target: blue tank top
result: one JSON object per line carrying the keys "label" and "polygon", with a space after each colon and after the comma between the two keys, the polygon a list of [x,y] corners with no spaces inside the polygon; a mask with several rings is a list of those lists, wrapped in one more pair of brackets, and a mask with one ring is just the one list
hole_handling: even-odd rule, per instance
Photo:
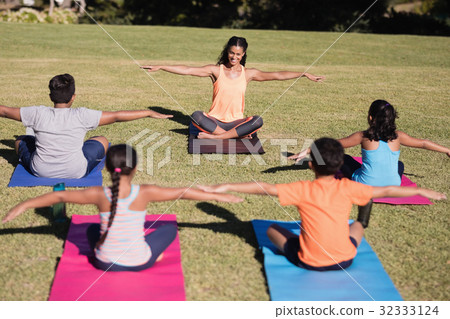
{"label": "blue tank top", "polygon": [[361,149],[362,155],[362,166],[352,174],[352,180],[368,185],[375,186],[388,186],[393,185],[398,187],[401,183],[401,178],[398,172],[398,163],[400,151],[393,151],[389,148],[388,143],[380,140],[378,148],[375,150],[369,150]]}
{"label": "blue tank top", "polygon": [[[125,266],[137,266],[145,263],[151,258],[151,252],[150,248],[146,242],[144,236],[144,227],[146,211],[133,211],[128,208],[136,198],[139,193],[140,185],[132,185],[130,195],[126,198],[122,199],[118,199],[115,217],[104,242],[95,252],[96,257],[100,260],[107,263],[114,263]],[[100,231],[101,236],[106,230],[109,219],[110,212],[100,212],[101,220]],[[105,196],[111,201],[111,191],[109,187],[104,187]]]}

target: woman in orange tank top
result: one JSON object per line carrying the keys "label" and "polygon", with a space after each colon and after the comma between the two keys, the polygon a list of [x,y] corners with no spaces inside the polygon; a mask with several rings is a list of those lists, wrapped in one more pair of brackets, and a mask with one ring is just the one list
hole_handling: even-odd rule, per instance
{"label": "woman in orange tank top", "polygon": [[216,65],[208,65],[201,67],[193,67],[181,65],[147,65],[141,67],[151,72],[160,70],[181,75],[189,75],[203,77],[210,77],[213,83],[213,100],[212,105],[208,113],[197,111],[192,114],[192,122],[200,131],[198,138],[226,139],[249,136],[262,127],[263,123],[262,118],[258,116],[244,117],[245,93],[247,85],[250,81],[288,80],[304,76],[313,81],[318,82],[325,78],[307,73],[285,71],[265,72],[253,68],[245,69],[247,42],[245,38],[233,36],[225,46]]}

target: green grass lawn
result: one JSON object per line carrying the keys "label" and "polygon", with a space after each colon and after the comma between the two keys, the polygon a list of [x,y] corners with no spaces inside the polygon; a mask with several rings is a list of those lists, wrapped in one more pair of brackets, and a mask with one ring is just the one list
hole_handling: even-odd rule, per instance
{"label": "green grass lawn", "polygon": [[[264,126],[260,133],[266,152],[259,161],[250,156],[202,156],[198,159],[187,153],[187,124],[192,111],[209,109],[212,93],[211,81],[207,78],[183,77],[161,72],[151,74],[174,98],[179,105],[166,95],[97,25],[28,25],[0,23],[0,104],[11,106],[50,105],[47,83],[55,74],[70,73],[75,77],[77,98],[74,105],[103,110],[140,109],[151,108],[176,115],[173,121],[148,119],[98,128],[88,136],[106,135],[113,144],[125,142],[145,128],[171,138],[155,155],[155,164],[164,158],[166,148],[170,147],[171,161],[150,175],[146,171],[138,172],[135,182],[174,186],[188,186],[197,180],[203,184],[257,180],[274,183],[282,183],[314,178],[308,170],[277,170],[284,165],[280,146],[273,144],[274,139],[292,139],[297,145],[287,147],[289,152],[299,151],[305,140],[326,136],[338,138],[366,128],[368,106],[374,99],[387,99],[399,111],[398,128],[414,136],[429,139],[450,147],[449,125],[450,113],[450,38],[431,37],[347,34],[308,72],[328,77],[324,83],[315,83],[301,78],[270,110],[265,110],[294,81],[251,83],[247,88],[246,115],[264,114]],[[148,212],[154,214],[165,212],[176,213],[179,224],[183,269],[188,300],[269,300],[260,252],[250,224],[251,219],[291,220],[270,197],[249,196],[240,204],[205,203],[189,201],[168,202],[148,205]],[[286,69],[303,71],[338,37],[339,33],[225,30],[161,27],[105,26],[111,34],[140,64],[161,63],[200,65],[214,63],[227,39],[234,34],[246,37],[249,43],[247,66],[268,70]],[[449,300],[449,203],[443,200],[431,206],[403,206],[375,205],[366,237],[405,300]],[[30,211],[11,222],[0,226],[0,300],[47,300],[67,231],[67,225],[52,225],[46,211]],[[6,188],[17,161],[13,148],[14,136],[24,134],[24,128],[20,123],[0,118],[0,215],[22,200],[50,191],[50,187]],[[421,186],[448,193],[450,162],[446,155],[422,150],[402,148],[401,158],[411,179]],[[96,214],[95,207],[67,205],[68,214]],[[352,155],[360,154],[358,147],[347,151]],[[295,208],[287,207],[289,214],[298,216]],[[109,184],[109,177],[104,172],[104,185]],[[351,217],[356,218],[356,207]]]}

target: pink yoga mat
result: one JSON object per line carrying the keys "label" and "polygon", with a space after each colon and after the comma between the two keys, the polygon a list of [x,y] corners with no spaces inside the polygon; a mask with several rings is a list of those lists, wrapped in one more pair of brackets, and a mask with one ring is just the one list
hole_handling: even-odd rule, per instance
{"label": "pink yoga mat", "polygon": [[[383,203],[395,205],[400,205],[404,204],[413,205],[432,205],[432,202],[427,198],[419,195],[415,195],[415,196],[399,198],[378,198],[373,200],[373,202],[378,203]],[[401,186],[412,187],[417,187],[417,184],[413,183],[410,179],[403,174],[401,180]],[[357,162],[362,163],[362,157],[353,157]]]}
{"label": "pink yoga mat", "polygon": [[[93,254],[90,249],[86,234],[87,228],[93,223],[99,223],[99,215],[90,216],[73,215],[63,254],[57,268],[49,298],[50,301],[115,301],[119,300],[126,301],[176,301],[185,300],[184,279],[181,264],[180,246],[178,235],[172,244],[165,250],[163,259],[150,268],[139,272],[104,272],[93,267],[88,260],[88,256]],[[145,228],[149,227],[154,221],[159,219],[151,228],[149,232],[164,224],[170,223],[176,225],[176,215],[146,215]]]}

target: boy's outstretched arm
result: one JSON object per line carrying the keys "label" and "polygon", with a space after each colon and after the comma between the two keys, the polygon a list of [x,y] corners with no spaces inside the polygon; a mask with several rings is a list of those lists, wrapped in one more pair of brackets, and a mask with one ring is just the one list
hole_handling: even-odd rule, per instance
{"label": "boy's outstretched arm", "polygon": [[111,124],[117,122],[122,122],[135,120],[148,117],[160,119],[165,119],[174,117],[172,115],[168,115],[159,113],[152,110],[133,110],[129,111],[120,111],[110,112],[106,111],[102,112],[102,114],[99,122],[99,126]]}
{"label": "boy's outstretched arm", "polygon": [[21,121],[20,110],[20,108],[16,108],[4,106],[5,105],[0,105],[0,117],[2,117],[12,119],[17,121]]}
{"label": "boy's outstretched arm", "polygon": [[241,202],[244,200],[242,198],[229,194],[210,193],[199,189],[196,189],[190,188],[185,191],[181,197],[182,199],[201,200],[212,200],[222,202],[229,202],[236,203]]}
{"label": "boy's outstretched arm", "polygon": [[3,223],[10,221],[26,211],[27,209],[45,207],[50,206],[54,204],[62,202],[66,203],[85,204],[98,204],[98,200],[103,192],[102,187],[92,187],[87,189],[75,191],[60,191],[48,193],[34,198],[29,199],[17,205],[10,210],[2,220],[2,224]]}
{"label": "boy's outstretched arm", "polygon": [[246,183],[222,184],[208,186],[206,185],[200,185],[197,187],[207,192],[217,193],[232,192],[236,192],[252,194],[266,195],[277,196],[278,194],[277,190],[276,185],[262,182],[250,182]]}
{"label": "boy's outstretched arm", "polygon": [[419,195],[429,198],[429,199],[440,200],[446,199],[446,195],[435,191],[423,188],[410,187],[392,186],[388,186],[384,187],[373,187],[373,198],[388,197],[408,197],[412,196]]}

